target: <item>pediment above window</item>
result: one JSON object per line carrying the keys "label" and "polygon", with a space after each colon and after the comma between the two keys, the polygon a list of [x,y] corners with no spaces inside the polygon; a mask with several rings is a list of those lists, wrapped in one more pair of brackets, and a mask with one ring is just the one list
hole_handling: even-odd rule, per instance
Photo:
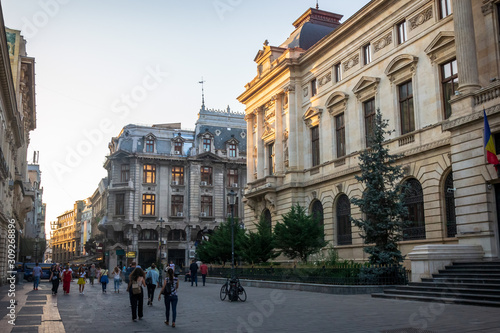
{"label": "pediment above window", "polygon": [[271,141],[274,141],[275,137],[275,129],[267,123],[265,123],[264,126],[264,131],[261,138],[264,142],[265,143],[267,143]]}
{"label": "pediment above window", "polygon": [[238,145],[239,143],[239,141],[237,139],[233,138],[232,138],[226,141],[227,146],[228,145],[230,144],[234,144]]}
{"label": "pediment above window", "polygon": [[198,137],[204,138],[208,138],[212,139],[216,136],[208,130],[208,127],[204,132],[200,132],[198,135]]}
{"label": "pediment above window", "polygon": [[335,93],[331,94],[327,101],[326,106],[326,107],[328,111],[331,115],[335,115],[341,112],[344,112],[347,106],[347,102],[349,97],[350,96],[342,92],[333,92]]}
{"label": "pediment above window", "polygon": [[416,65],[418,61],[418,57],[411,55],[407,54],[403,54],[396,57],[390,62],[385,71],[385,73],[388,77],[391,82],[397,84],[403,81],[410,79],[415,72],[416,68]]}
{"label": "pediment above window", "polygon": [[376,94],[380,80],[380,78],[375,77],[363,76],[353,89],[353,92],[358,100],[363,101],[367,99],[371,98]]}
{"label": "pediment above window", "polygon": [[437,63],[441,63],[448,60],[454,58],[456,53],[454,32],[450,31],[441,31],[433,40],[425,50],[426,54],[428,55],[432,62]]}
{"label": "pediment above window", "polygon": [[306,125],[307,126],[311,128],[312,127],[319,125],[319,124],[323,110],[319,108],[315,107],[310,107],[305,113],[303,116],[303,119]]}
{"label": "pediment above window", "polygon": [[173,142],[179,142],[184,143],[186,141],[180,134],[179,132],[179,134],[170,140]]}
{"label": "pediment above window", "polygon": [[150,133],[146,135],[145,138],[147,140],[152,140],[156,141],[157,138],[156,137],[153,133]]}

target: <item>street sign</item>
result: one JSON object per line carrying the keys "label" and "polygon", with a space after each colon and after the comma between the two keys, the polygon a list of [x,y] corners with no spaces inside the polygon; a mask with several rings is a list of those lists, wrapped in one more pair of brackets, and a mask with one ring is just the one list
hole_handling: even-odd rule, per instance
{"label": "street sign", "polygon": [[127,258],[135,258],[136,256],[136,252],[134,251],[128,251],[126,255]]}

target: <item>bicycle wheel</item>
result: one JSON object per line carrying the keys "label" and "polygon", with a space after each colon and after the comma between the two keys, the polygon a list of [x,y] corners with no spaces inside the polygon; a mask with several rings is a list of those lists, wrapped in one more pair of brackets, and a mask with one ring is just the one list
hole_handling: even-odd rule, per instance
{"label": "bicycle wheel", "polygon": [[227,283],[226,283],[222,285],[220,292],[220,297],[221,301],[224,301],[227,296]]}
{"label": "bicycle wheel", "polygon": [[238,297],[240,301],[245,302],[247,298],[247,295],[245,289],[243,287],[239,287],[241,288],[238,294]]}
{"label": "bicycle wheel", "polygon": [[237,301],[238,299],[238,292],[236,288],[231,286],[229,289],[228,293],[229,299],[232,303],[232,301]]}

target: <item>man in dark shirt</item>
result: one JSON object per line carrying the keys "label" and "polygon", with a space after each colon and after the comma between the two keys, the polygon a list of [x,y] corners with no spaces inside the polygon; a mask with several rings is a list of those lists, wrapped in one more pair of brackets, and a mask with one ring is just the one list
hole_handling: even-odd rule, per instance
{"label": "man in dark shirt", "polygon": [[196,263],[195,259],[193,259],[191,264],[190,267],[191,282],[191,286],[193,286],[193,283],[195,283],[197,288],[197,274],[198,266]]}

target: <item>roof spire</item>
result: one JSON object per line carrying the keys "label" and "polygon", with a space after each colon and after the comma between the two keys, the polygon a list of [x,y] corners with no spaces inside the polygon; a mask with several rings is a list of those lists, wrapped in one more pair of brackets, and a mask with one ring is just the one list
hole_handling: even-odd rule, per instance
{"label": "roof spire", "polygon": [[205,108],[204,99],[204,82],[207,82],[203,80],[203,76],[200,82],[199,80],[200,85],[201,83],[202,89],[202,110],[206,109]]}
{"label": "roof spire", "polygon": [[316,8],[318,11],[319,7],[318,0],[316,0]]}

